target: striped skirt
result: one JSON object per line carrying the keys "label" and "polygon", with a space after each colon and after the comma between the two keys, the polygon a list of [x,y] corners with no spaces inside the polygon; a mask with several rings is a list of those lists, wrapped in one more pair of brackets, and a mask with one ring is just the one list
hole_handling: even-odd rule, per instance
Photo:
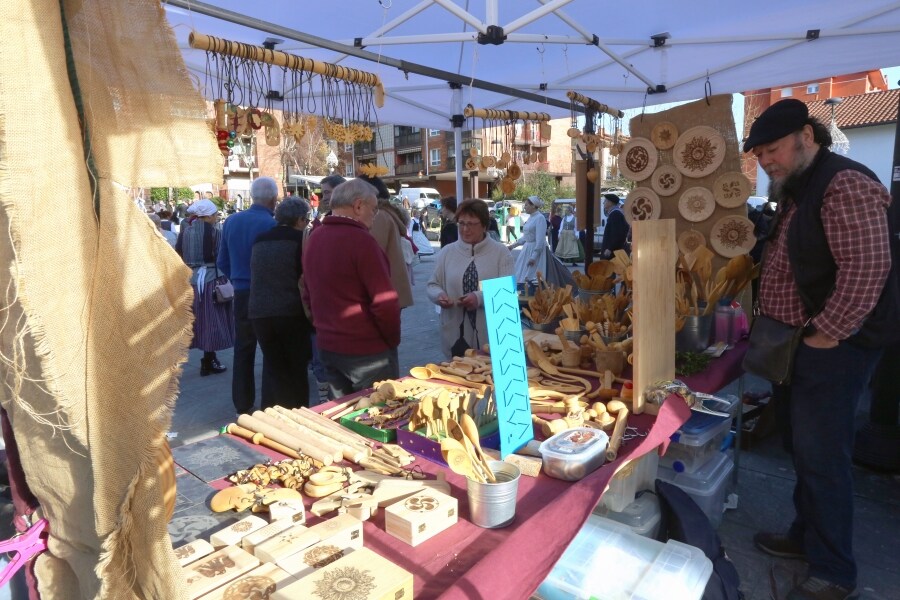
{"label": "striped skirt", "polygon": [[214,299],[214,290],[216,283],[224,283],[228,279],[223,276],[205,285],[202,293],[199,293],[196,286],[192,286],[194,291],[193,311],[195,319],[193,325],[193,337],[190,347],[206,351],[213,352],[233,347],[235,336],[233,310],[234,300],[224,303],[216,303]]}

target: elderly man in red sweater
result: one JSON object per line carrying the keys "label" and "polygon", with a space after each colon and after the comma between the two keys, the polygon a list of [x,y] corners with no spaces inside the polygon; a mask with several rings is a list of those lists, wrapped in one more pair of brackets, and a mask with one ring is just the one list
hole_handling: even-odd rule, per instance
{"label": "elderly man in red sweater", "polygon": [[332,398],[337,398],[371,386],[374,382],[399,377],[397,350],[400,340],[400,308],[397,294],[391,282],[389,262],[385,254],[369,231],[378,210],[376,188],[360,179],[353,179],[335,187],[331,197],[332,212],[312,234],[303,255],[303,271],[321,359],[325,366]]}

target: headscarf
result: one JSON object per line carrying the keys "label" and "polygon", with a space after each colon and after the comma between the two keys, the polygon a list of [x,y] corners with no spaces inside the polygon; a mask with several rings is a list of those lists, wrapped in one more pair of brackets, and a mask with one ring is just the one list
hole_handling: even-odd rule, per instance
{"label": "headscarf", "polygon": [[543,200],[538,196],[535,195],[527,197],[527,201],[529,202],[535,207],[539,209],[543,207]]}
{"label": "headscarf", "polygon": [[213,202],[208,199],[203,199],[195,202],[187,209],[187,213],[195,215],[198,217],[214,216],[218,211],[218,207]]}

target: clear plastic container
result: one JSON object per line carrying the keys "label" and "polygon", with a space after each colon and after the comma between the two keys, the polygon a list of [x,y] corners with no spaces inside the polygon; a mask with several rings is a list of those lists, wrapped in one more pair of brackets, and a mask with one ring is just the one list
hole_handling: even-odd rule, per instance
{"label": "clear plastic container", "polygon": [[712,564],[700,549],[673,540],[663,543],[637,535],[624,525],[592,514],[534,595],[543,600],[579,599],[618,600],[636,599],[647,600],[700,600],[712,571]]}
{"label": "clear plastic container", "polygon": [[669,468],[660,467],[658,471],[658,478],[673,484],[685,491],[696,503],[707,516],[715,529],[721,524],[725,507],[725,501],[729,476],[734,467],[731,451],[717,454],[715,458],[693,473],[677,472]]}
{"label": "clear plastic container", "polygon": [[611,511],[618,512],[622,511],[635,500],[637,492],[653,488],[659,462],[658,450],[654,449],[637,459],[627,462],[614,474],[602,496],[599,504]]}
{"label": "clear plastic container", "polygon": [[592,513],[628,526],[633,532],[641,536],[655,539],[658,532],[661,519],[661,512],[658,496],[648,491],[643,493],[639,493],[636,499],[623,510],[618,512],[610,511],[604,504],[598,504]]}
{"label": "clear plastic container", "polygon": [[573,481],[578,480],[600,467],[605,461],[605,454],[608,444],[608,437],[606,433],[598,429],[580,427],[563,431],[542,442],[539,448],[542,458],[542,466],[544,473],[551,477],[564,480]]}
{"label": "clear plastic container", "polygon": [[671,436],[672,442],[659,462],[660,466],[672,469],[676,472],[694,473],[720,453],[730,432],[731,419],[702,413],[695,413],[676,433]]}

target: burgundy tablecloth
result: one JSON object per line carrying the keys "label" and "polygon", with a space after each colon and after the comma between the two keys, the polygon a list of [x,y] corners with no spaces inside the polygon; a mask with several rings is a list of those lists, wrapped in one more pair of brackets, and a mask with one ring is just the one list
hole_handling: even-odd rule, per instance
{"label": "burgundy tablecloth", "polygon": [[[665,442],[690,417],[690,411],[682,401],[664,402],[659,415],[631,415],[628,424],[648,432],[647,436],[624,443],[617,460],[603,466],[579,482],[567,482],[550,478],[542,474],[537,479],[524,476],[520,478],[515,522],[508,527],[495,530],[481,529],[469,521],[465,478],[427,460],[419,459],[415,464],[430,476],[443,471],[451,487],[451,494],[460,501],[460,519],[457,525],[414,548],[385,533],[383,510],[367,522],[364,529],[365,545],[414,574],[414,590],[416,599],[470,600],[527,599],[545,578],[590,514],[617,468],[624,462],[652,451]],[[740,364],[747,347],[743,342],[713,361],[705,372],[683,379],[693,390],[710,393],[717,391],[741,375]],[[279,459],[284,457],[263,447],[253,446],[257,450]],[[228,485],[224,480],[210,484],[219,489]]]}

